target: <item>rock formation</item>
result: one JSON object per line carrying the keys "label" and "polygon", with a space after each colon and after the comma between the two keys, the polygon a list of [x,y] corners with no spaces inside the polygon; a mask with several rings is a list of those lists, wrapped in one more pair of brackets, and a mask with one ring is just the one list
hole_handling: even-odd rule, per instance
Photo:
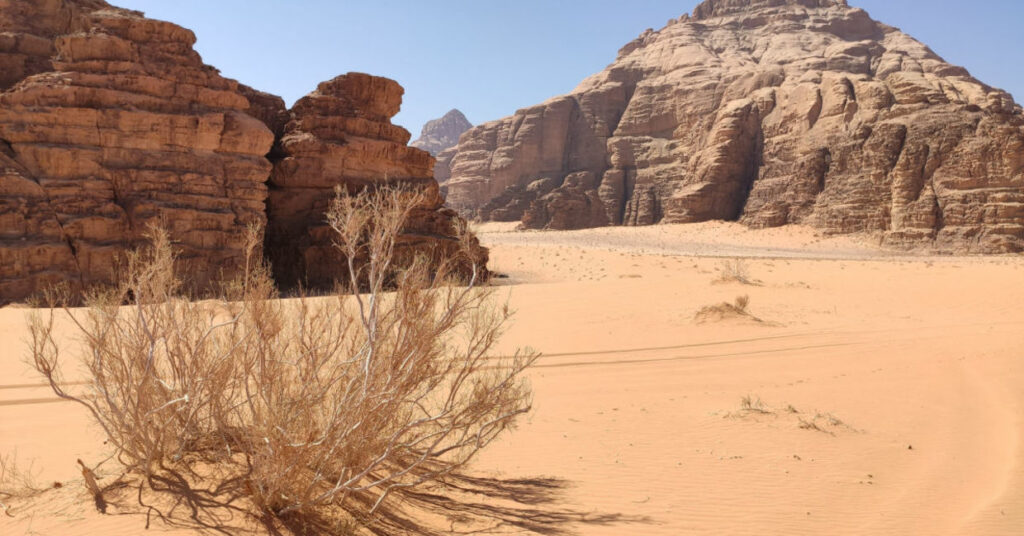
{"label": "rock formation", "polygon": [[457,144],[462,133],[472,128],[472,124],[467,120],[462,112],[456,109],[452,109],[441,118],[427,122],[422,129],[420,137],[409,145],[426,151],[436,158],[441,152],[453,147]]}
{"label": "rock formation", "polygon": [[420,138],[411,143],[411,146],[425,150],[437,159],[434,171],[434,176],[441,186],[443,195],[446,194],[446,183],[450,176],[450,165],[452,159],[457,152],[455,148],[462,134],[473,126],[458,109],[453,109],[441,118],[427,122],[423,127]]}
{"label": "rock formation", "polygon": [[878,232],[891,244],[964,252],[1012,252],[1024,250],[1024,116],[1009,94],[985,85],[897,29],[872,20],[863,10],[849,7],[845,0],[707,0],[685,16],[626,45],[608,68],[584,81],[571,93],[467,131],[449,160],[448,203],[459,211],[495,220],[521,220],[526,227],[567,229],[597,226],[737,220],[754,227],[808,224],[829,233]]}
{"label": "rock formation", "polygon": [[268,204],[268,254],[281,261],[274,263],[276,280],[287,287],[300,283],[308,286],[321,287],[333,284],[341,260],[333,245],[333,233],[326,223],[325,214],[337,186],[345,186],[350,193],[385,183],[398,184],[425,192],[426,198],[405,228],[402,245],[422,252],[450,245],[457,215],[445,207],[432,173],[434,162],[429,153],[407,145],[411,136],[404,128],[391,124],[390,119],[398,113],[404,92],[398,82],[354,72],[320,84],[316,91],[298,101],[289,113],[290,119],[272,157],[275,161]]}
{"label": "rock formation", "polygon": [[37,39],[21,38],[44,52],[43,40],[51,38],[52,57],[25,56],[25,72],[31,74],[0,95],[0,146],[4,147],[3,223],[0,246],[6,258],[0,274],[3,297],[23,297],[53,278],[89,285],[108,281],[118,257],[142,239],[150,224],[162,224],[171,231],[194,282],[200,286],[241,261],[245,223],[264,221],[265,181],[271,166],[264,157],[274,140],[267,126],[244,112],[250,106],[235,82],[222,77],[193,51],[194,34],[170,23],[146,19],[141,14],[92,2],[9,0],[1,14],[5,30],[31,20],[27,27],[44,35]]}
{"label": "rock formation", "polygon": [[[289,114],[281,99],[222,77],[193,50],[195,34],[174,24],[147,19],[141,13],[114,8],[99,0],[0,0],[0,302],[24,299],[56,281],[66,281],[78,288],[109,282],[119,257],[142,241],[150,224],[168,228],[188,270],[190,283],[200,289],[240,265],[247,224],[267,222],[267,183],[274,167],[267,156],[278,137],[284,155],[274,179],[276,201],[272,203],[281,222],[270,222],[269,228],[289,227],[296,220],[312,217],[302,203],[338,183],[354,187],[391,178],[411,180],[433,192],[431,211],[413,226],[436,234],[436,240],[451,240],[452,213],[439,210],[440,200],[430,174],[433,161],[427,153],[404,147],[409,134],[387,121],[398,109],[402,90],[393,82],[361,75],[345,77],[320,87],[323,95],[306,98]],[[289,215],[288,206],[304,212]]]}

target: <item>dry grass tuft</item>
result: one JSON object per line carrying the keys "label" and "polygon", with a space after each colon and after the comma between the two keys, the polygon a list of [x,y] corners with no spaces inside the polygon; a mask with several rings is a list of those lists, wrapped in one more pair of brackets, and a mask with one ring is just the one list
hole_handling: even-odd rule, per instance
{"label": "dry grass tuft", "polygon": [[694,321],[699,324],[735,319],[745,319],[760,323],[764,321],[748,312],[749,300],[749,296],[743,295],[737,297],[733,303],[722,302],[722,303],[703,307],[695,314]]}
{"label": "dry grass tuft", "polygon": [[738,258],[736,259],[723,260],[719,265],[718,271],[720,276],[712,282],[715,284],[722,284],[735,283],[752,286],[763,286],[762,282],[751,277],[746,261],[743,259]]}
{"label": "dry grass tuft", "polygon": [[755,416],[773,416],[777,413],[769,408],[765,402],[763,402],[760,396],[746,395],[741,398],[739,411],[725,413],[723,418],[738,418],[740,419]]}
{"label": "dry grass tuft", "polygon": [[746,395],[741,400],[741,411],[749,413],[771,414],[775,413],[767,409],[766,405],[763,402],[760,397],[754,398],[750,395]]}
{"label": "dry grass tuft", "polygon": [[0,455],[0,513],[13,518],[11,502],[15,500],[24,500],[40,493],[44,490],[39,487],[33,474],[31,466],[26,469],[19,466],[16,454]]}
{"label": "dry grass tuft", "polygon": [[813,417],[806,419],[801,417],[799,420],[799,428],[823,433],[834,436],[836,435],[836,430],[845,430],[857,432],[856,429],[848,425],[843,421],[830,413],[825,413],[817,412]]}
{"label": "dry grass tuft", "polygon": [[[85,406],[103,430],[128,474],[137,477],[140,489],[177,494],[195,511],[224,496],[225,506],[243,498],[252,517],[302,532],[360,526],[380,534],[382,520],[407,519],[401,510],[410,503],[447,508],[447,498],[422,491],[459,478],[470,461],[530,409],[532,392],[521,374],[537,357],[529,352],[495,359],[489,355],[512,313],[492,299],[492,290],[478,286],[482,268],[473,263],[472,273],[463,277],[456,268],[472,259],[470,234],[462,230],[462,249],[436,263],[422,256],[399,260],[395,252],[404,222],[423,198],[407,191],[385,190],[350,196],[340,192],[327,217],[347,264],[340,267],[336,293],[320,299],[279,300],[270,272],[260,257],[261,229],[251,229],[245,273],[224,286],[219,308],[183,298],[181,274],[175,273],[175,253],[166,231],[152,229],[149,246],[131,254],[117,288],[90,293],[85,312],[73,314],[61,305],[62,296],[51,294],[49,312],[34,313],[30,321],[32,362],[58,396]],[[66,391],[61,376],[67,352],[58,345],[53,322],[64,310],[84,342],[83,362],[91,378],[88,393]]]}
{"label": "dry grass tuft", "polygon": [[798,426],[801,429],[819,432],[834,436],[835,434],[821,426],[817,419],[807,419],[800,417]]}

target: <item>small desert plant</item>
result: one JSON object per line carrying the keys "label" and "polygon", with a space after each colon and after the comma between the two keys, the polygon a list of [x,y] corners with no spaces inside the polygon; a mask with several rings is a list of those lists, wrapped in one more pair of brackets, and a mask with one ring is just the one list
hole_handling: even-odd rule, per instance
{"label": "small desert plant", "polygon": [[750,302],[749,296],[743,295],[735,298],[733,303],[723,302],[715,305],[711,305],[703,307],[695,314],[694,321],[700,324],[709,322],[743,318],[749,319],[759,323],[763,321],[749,313],[747,309]]}
{"label": "small desert plant", "polygon": [[41,488],[36,483],[31,468],[26,469],[19,466],[16,454],[0,455],[0,513],[13,518],[11,507],[11,501],[30,497],[41,492]]}
{"label": "small desert plant", "polygon": [[760,397],[755,398],[750,395],[746,395],[741,400],[741,410],[744,412],[748,412],[764,414],[770,414],[774,412],[768,410]]}
{"label": "small desert plant", "polygon": [[823,428],[818,424],[817,419],[813,419],[809,420],[801,417],[798,422],[799,429],[814,431],[824,433],[830,435],[834,435],[833,433]]}
{"label": "small desert plant", "polygon": [[836,434],[831,430],[839,429],[856,432],[857,430],[851,427],[837,417],[830,413],[825,413],[817,412],[811,419],[799,418],[799,427],[802,429],[816,431],[832,435]]}
{"label": "small desert plant", "polygon": [[423,197],[410,191],[384,189],[353,196],[340,191],[326,215],[347,264],[341,267],[338,290],[330,297],[281,301],[259,253],[262,232],[251,228],[244,273],[224,287],[225,300],[218,304],[184,300],[172,244],[166,232],[153,228],[149,245],[130,256],[117,288],[88,295],[85,312],[68,311],[84,342],[84,363],[91,378],[90,392],[76,395],[62,387],[61,363],[65,353],[58,345],[53,328],[58,307],[31,317],[31,359],[57,395],[87,407],[128,470],[154,489],[166,490],[184,474],[210,488],[248,497],[258,517],[291,523],[330,518],[336,527],[350,522],[373,523],[371,514],[398,501],[387,501],[458,474],[473,457],[529,410],[531,393],[521,374],[536,358],[531,353],[497,358],[489,355],[512,313],[492,300],[492,291],[479,286],[482,268],[475,264],[469,232],[460,229],[461,243],[440,256],[400,255],[403,225]]}
{"label": "small desert plant", "polygon": [[717,283],[739,283],[744,285],[759,286],[761,282],[752,279],[745,259],[736,258],[738,259],[724,260],[719,264],[718,270],[720,275],[714,282]]}

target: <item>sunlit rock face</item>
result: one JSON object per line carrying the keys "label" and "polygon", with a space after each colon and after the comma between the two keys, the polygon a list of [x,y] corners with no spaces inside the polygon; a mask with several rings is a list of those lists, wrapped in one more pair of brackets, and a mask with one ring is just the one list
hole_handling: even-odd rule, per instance
{"label": "sunlit rock face", "polygon": [[649,30],[622,49],[613,64],[581,83],[573,92],[468,131],[449,159],[448,204],[463,213],[492,220],[521,220],[526,227],[566,229],[597,226],[737,220],[756,228],[805,223],[828,233],[877,232],[890,244],[908,247],[923,245],[956,252],[1011,252],[1024,250],[1024,116],[1010,95],[974,79],[965,69],[946,63],[923,44],[840,0],[710,0],[658,31]]}
{"label": "sunlit rock face", "polygon": [[[399,181],[425,190],[427,201],[403,241],[426,250],[453,243],[457,216],[444,208],[431,173],[435,162],[427,152],[407,147],[409,133],[389,122],[401,103],[402,88],[394,81],[354,74],[321,85],[320,90],[286,111],[283,100],[223,77],[194,51],[195,35],[181,26],[145,18],[142,13],[112,7],[101,0],[0,0],[0,304],[24,299],[56,283],[67,283],[75,290],[112,282],[112,274],[129,250],[143,243],[151,225],[169,230],[191,289],[201,293],[243,265],[247,230],[253,223],[274,230],[297,229],[288,242],[321,246],[329,241],[321,235],[325,199],[339,185],[352,190]],[[326,263],[312,267],[317,274],[336,273],[342,266]],[[293,257],[270,260],[291,266]],[[310,243],[309,227],[319,239]],[[317,260],[309,249],[298,252]],[[275,190],[268,200],[268,182]]]}
{"label": "sunlit rock face", "polygon": [[273,133],[261,122],[246,114],[250,102],[239,92],[237,82],[222,77],[193,51],[194,33],[173,24],[144,18],[140,13],[113,8],[96,1],[8,0],[0,11],[0,28],[15,32],[16,51],[28,52],[24,43],[35,43],[23,63],[25,76],[0,93],[0,164],[4,175],[0,187],[0,257],[0,296],[15,300],[55,281],[67,281],[81,287],[109,281],[115,265],[126,251],[140,242],[151,225],[161,225],[170,230],[195,285],[201,287],[242,261],[246,223],[264,221],[265,183],[272,167],[265,157],[273,142]]}
{"label": "sunlit rock face", "polygon": [[[458,217],[452,210],[445,208],[433,172],[435,161],[428,152],[407,145],[411,137],[408,131],[391,123],[391,118],[398,113],[404,91],[396,81],[360,73],[350,73],[319,85],[318,89],[297,102],[288,113],[289,119],[271,157],[274,162],[268,205],[269,220],[267,250],[273,262],[277,281],[285,287],[303,286],[307,288],[328,287],[334,283],[343,260],[334,246],[336,239],[324,216],[338,187],[352,193],[384,184],[416,189],[425,196],[407,222],[399,245],[406,254],[427,254],[452,253]],[[477,249],[477,262],[486,259],[486,250]]]}

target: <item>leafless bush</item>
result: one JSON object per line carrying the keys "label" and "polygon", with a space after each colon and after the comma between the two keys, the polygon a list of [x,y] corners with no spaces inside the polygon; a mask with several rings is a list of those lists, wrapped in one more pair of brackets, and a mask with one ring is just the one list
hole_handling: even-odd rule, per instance
{"label": "leafless bush", "polygon": [[62,385],[62,350],[55,341],[54,322],[58,307],[30,318],[32,361],[57,395],[85,406],[105,432],[124,466],[154,488],[166,489],[183,474],[209,489],[235,489],[250,500],[257,516],[286,522],[332,518],[336,527],[353,521],[372,525],[373,514],[399,507],[399,498],[454,475],[530,408],[531,391],[521,375],[536,357],[528,352],[500,358],[488,357],[511,314],[478,284],[481,268],[472,263],[469,273],[456,269],[472,259],[470,234],[462,229],[460,249],[441,258],[418,255],[399,257],[396,251],[403,224],[421,197],[408,191],[385,190],[350,196],[340,191],[327,216],[346,261],[343,281],[331,297],[279,301],[269,271],[259,258],[260,230],[251,229],[244,274],[224,288],[224,301],[191,302],[181,297],[172,244],[165,232],[153,229],[150,246],[130,255],[119,288],[90,294],[84,314],[69,314],[84,342],[84,363],[92,381],[87,393],[70,393]]}
{"label": "leafless bush", "polygon": [[761,324],[763,321],[750,313],[747,309],[749,305],[749,296],[743,295],[737,297],[733,303],[724,302],[717,304],[703,307],[695,314],[694,321],[699,324],[711,322],[716,322],[731,319],[748,319]]}
{"label": "leafless bush", "polygon": [[16,454],[0,455],[0,513],[13,518],[10,501],[27,498],[39,493],[43,490],[37,485],[31,469],[19,466]]}
{"label": "leafless bush", "polygon": [[745,259],[736,258],[738,259],[723,260],[719,266],[719,277],[713,282],[718,283],[739,283],[744,285],[759,286],[763,283],[759,281],[752,279]]}

